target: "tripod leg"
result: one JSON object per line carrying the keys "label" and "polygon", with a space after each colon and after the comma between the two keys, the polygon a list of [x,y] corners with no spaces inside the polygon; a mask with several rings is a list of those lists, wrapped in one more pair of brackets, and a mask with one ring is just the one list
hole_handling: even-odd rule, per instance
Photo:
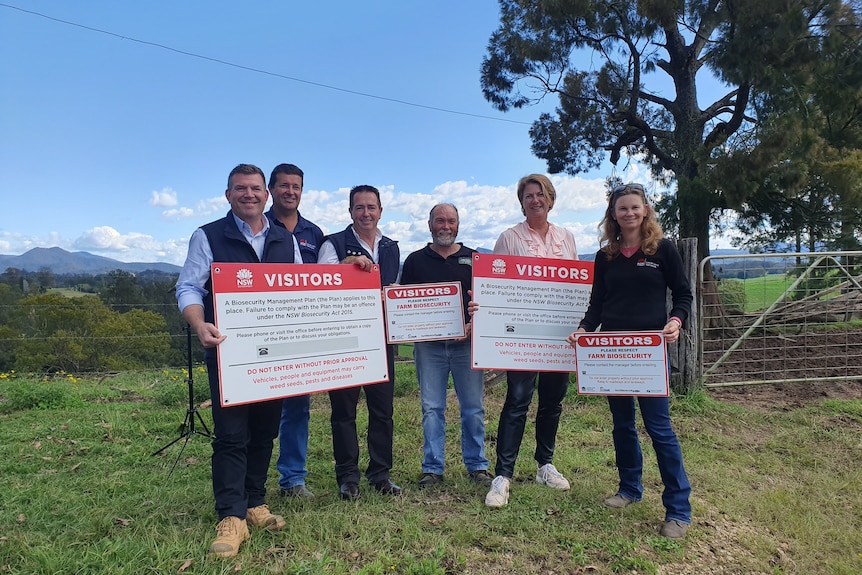
{"label": "tripod leg", "polygon": [[[180,428],[180,435],[176,438],[152,454],[153,457],[163,452],[181,440],[185,440],[169,472],[168,477],[172,474],[182,456],[186,445],[196,433],[212,439],[213,436],[194,404],[194,390],[193,365],[191,351],[191,326],[186,325],[187,339],[188,369],[187,383],[188,385],[188,408],[185,415],[185,418]],[[205,432],[195,430],[195,416],[205,431]]]}
{"label": "tripod leg", "polygon": [[195,433],[205,436],[209,438],[213,438],[213,434],[210,431],[199,412],[195,409],[195,414],[199,421],[205,432],[206,433],[197,431]]}
{"label": "tripod leg", "polygon": [[168,474],[168,478],[170,478],[178,463],[184,451],[186,446],[191,438],[191,434],[185,434],[185,440],[182,445],[172,466]]}
{"label": "tripod leg", "polygon": [[181,430],[179,436],[158,450],[152,453],[151,456],[155,456],[163,452],[176,443],[181,440],[184,439],[188,440],[190,435],[189,428],[189,423],[191,419],[192,421],[191,413],[187,412],[186,416],[180,428]]}

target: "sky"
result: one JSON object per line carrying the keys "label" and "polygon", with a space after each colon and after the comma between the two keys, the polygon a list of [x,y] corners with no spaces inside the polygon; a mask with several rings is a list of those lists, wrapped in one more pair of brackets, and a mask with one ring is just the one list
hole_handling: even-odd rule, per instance
{"label": "sky", "polygon": [[[224,192],[229,171],[239,163],[255,163],[267,176],[278,163],[294,163],[306,172],[300,212],[330,234],[349,224],[348,193],[352,185],[369,184],[380,188],[383,206],[381,231],[399,242],[403,258],[429,241],[428,210],[437,202],[452,202],[460,209],[460,241],[471,247],[492,248],[501,231],[523,220],[515,191],[518,178],[531,173],[546,173],[546,164],[530,152],[529,127],[542,112],[552,112],[556,102],[552,97],[533,107],[505,113],[495,110],[481,93],[480,68],[490,35],[499,27],[499,7],[495,0],[319,2],[207,0],[120,2],[112,0],[0,0],[0,191],[0,254],[19,255],[35,247],[55,247],[100,255],[126,262],[165,262],[182,265],[193,229],[228,213]],[[598,248],[598,224],[606,205],[604,179],[610,175],[656,187],[644,165],[622,163],[578,176],[552,175],[558,198],[549,220],[572,231],[582,255]]]}

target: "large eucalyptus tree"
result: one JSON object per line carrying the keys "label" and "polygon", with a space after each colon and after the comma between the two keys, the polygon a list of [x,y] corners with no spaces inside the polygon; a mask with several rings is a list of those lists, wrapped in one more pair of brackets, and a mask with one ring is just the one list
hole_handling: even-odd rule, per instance
{"label": "large eucalyptus tree", "polygon": [[[543,113],[530,128],[533,153],[547,161],[549,171],[576,174],[599,166],[608,155],[614,165],[626,154],[648,161],[656,177],[676,182],[676,194],[670,203],[682,237],[697,237],[699,257],[709,254],[710,218],[729,204],[721,185],[722,160],[740,148],[767,164],[775,160],[781,147],[774,139],[761,141],[759,115],[769,93],[792,90],[794,82],[806,81],[796,71],[816,60],[819,42],[831,14],[841,6],[840,0],[643,0],[639,1],[543,0],[500,0],[501,23],[490,39],[481,77],[484,96],[500,111],[527,106],[547,96],[556,94],[560,102],[554,114]],[[704,102],[707,85],[714,96]]]}

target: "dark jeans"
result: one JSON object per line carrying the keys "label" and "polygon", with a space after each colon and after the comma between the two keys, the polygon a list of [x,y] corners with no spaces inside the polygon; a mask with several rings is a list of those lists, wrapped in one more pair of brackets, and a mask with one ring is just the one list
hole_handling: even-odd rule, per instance
{"label": "dark jeans", "polygon": [[359,447],[356,423],[356,415],[361,389],[365,391],[368,414],[367,446],[370,461],[365,475],[370,483],[376,483],[389,478],[393,459],[393,407],[395,372],[394,368],[395,346],[387,346],[387,360],[390,377],[388,381],[379,383],[330,391],[332,437],[336,476],[339,486],[349,482],[358,483],[360,479],[359,460]]}
{"label": "dark jeans", "polygon": [[[646,431],[651,438],[664,488],[662,500],[666,510],[666,520],[676,519],[688,524],[691,519],[691,506],[689,500],[691,489],[683,464],[680,445],[671,425],[669,410],[669,399],[665,397],[637,397]],[[628,396],[618,397],[607,397],[613,419],[613,437],[620,480],[618,493],[634,501],[640,501],[643,494],[642,477],[643,459],[635,421],[635,398]]]}
{"label": "dark jeans", "polygon": [[536,442],[535,459],[540,466],[551,462],[553,458],[557,431],[562,410],[562,404],[567,392],[569,380],[569,372],[543,372],[507,371],[507,395],[500,417],[497,435],[497,456],[495,474],[513,478],[515,466],[524,433],[527,415],[534,391],[538,386],[538,397],[539,401],[536,419]]}
{"label": "dark jeans", "polygon": [[219,520],[229,516],[245,518],[247,510],[265,503],[265,486],[275,438],[278,434],[282,403],[280,399],[221,408],[217,359],[207,357],[206,362],[212,401],[212,412],[215,438],[212,443],[212,487]]}

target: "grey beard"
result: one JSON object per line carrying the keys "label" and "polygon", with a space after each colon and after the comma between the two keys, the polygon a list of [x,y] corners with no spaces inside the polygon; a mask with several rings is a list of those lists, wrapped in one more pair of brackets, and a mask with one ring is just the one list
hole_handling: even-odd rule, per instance
{"label": "grey beard", "polygon": [[439,234],[433,237],[433,243],[441,247],[448,247],[452,246],[455,242],[456,236],[453,234],[445,235]]}

